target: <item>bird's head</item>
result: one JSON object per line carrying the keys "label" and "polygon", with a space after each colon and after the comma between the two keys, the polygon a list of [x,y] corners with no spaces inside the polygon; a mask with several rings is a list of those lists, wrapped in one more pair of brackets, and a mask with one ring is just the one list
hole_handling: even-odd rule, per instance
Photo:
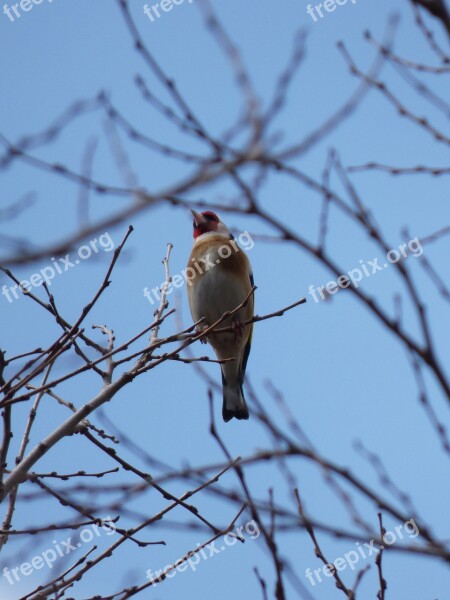
{"label": "bird's head", "polygon": [[193,236],[196,240],[200,235],[211,232],[211,233],[215,233],[229,237],[231,236],[230,232],[227,227],[223,224],[215,213],[211,211],[204,211],[201,213],[191,210],[194,218],[193,223]]}

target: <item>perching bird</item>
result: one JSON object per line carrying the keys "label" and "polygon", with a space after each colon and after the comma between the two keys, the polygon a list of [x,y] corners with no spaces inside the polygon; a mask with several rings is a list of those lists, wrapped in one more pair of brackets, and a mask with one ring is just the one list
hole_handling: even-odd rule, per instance
{"label": "perching bird", "polygon": [[[188,297],[192,317],[195,322],[205,319],[201,327],[209,326],[221,318],[224,313],[237,308],[251,292],[253,285],[253,277],[250,263],[246,255],[239,247],[228,229],[214,212],[208,211],[201,213],[192,211],[194,216],[193,229],[194,243],[188,265],[187,272],[191,275],[188,280]],[[219,360],[232,358],[236,360],[221,363],[223,391],[223,418],[226,422],[234,417],[238,419],[249,419],[249,414],[242,389],[247,361],[250,351],[252,335],[252,324],[244,326],[244,322],[252,318],[254,313],[253,293],[249,298],[247,304],[236,313],[222,322],[219,327],[232,326],[234,331],[209,335],[207,339],[213,348]]]}

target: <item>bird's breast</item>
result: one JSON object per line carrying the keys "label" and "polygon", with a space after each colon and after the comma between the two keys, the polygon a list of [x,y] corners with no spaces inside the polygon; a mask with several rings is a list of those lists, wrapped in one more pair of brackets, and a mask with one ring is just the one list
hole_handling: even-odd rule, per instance
{"label": "bird's breast", "polygon": [[[215,322],[227,311],[235,309],[245,298],[251,288],[248,259],[244,253],[237,245],[234,240],[229,240],[221,236],[207,236],[205,240],[195,243],[188,266],[195,271],[195,275],[188,286],[188,293],[190,306],[193,318],[197,321],[204,317],[208,324]],[[247,306],[239,317],[245,319],[249,311]],[[190,275],[194,274],[190,270]]]}

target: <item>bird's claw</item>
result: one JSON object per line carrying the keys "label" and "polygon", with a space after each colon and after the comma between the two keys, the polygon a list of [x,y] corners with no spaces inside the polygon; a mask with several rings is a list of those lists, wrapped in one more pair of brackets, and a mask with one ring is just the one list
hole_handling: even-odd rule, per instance
{"label": "bird's claw", "polygon": [[[206,330],[207,330],[209,326],[205,324],[201,325],[199,325],[196,327],[196,331],[197,335],[201,334],[202,333]],[[207,342],[207,336],[200,338],[200,342],[203,344],[206,344]]]}
{"label": "bird's claw", "polygon": [[242,338],[244,332],[244,328],[245,328],[244,324],[238,317],[234,317],[232,324],[232,328],[235,338],[236,342]]}

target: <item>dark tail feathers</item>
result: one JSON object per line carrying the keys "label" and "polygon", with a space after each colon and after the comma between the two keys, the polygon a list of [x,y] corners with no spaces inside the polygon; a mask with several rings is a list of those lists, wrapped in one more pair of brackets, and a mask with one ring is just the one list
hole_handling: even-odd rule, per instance
{"label": "dark tail feathers", "polygon": [[237,382],[234,386],[229,385],[222,374],[223,392],[223,404],[222,413],[224,421],[227,422],[233,418],[233,417],[239,420],[247,420],[249,417],[249,412],[245,400],[241,383]]}

